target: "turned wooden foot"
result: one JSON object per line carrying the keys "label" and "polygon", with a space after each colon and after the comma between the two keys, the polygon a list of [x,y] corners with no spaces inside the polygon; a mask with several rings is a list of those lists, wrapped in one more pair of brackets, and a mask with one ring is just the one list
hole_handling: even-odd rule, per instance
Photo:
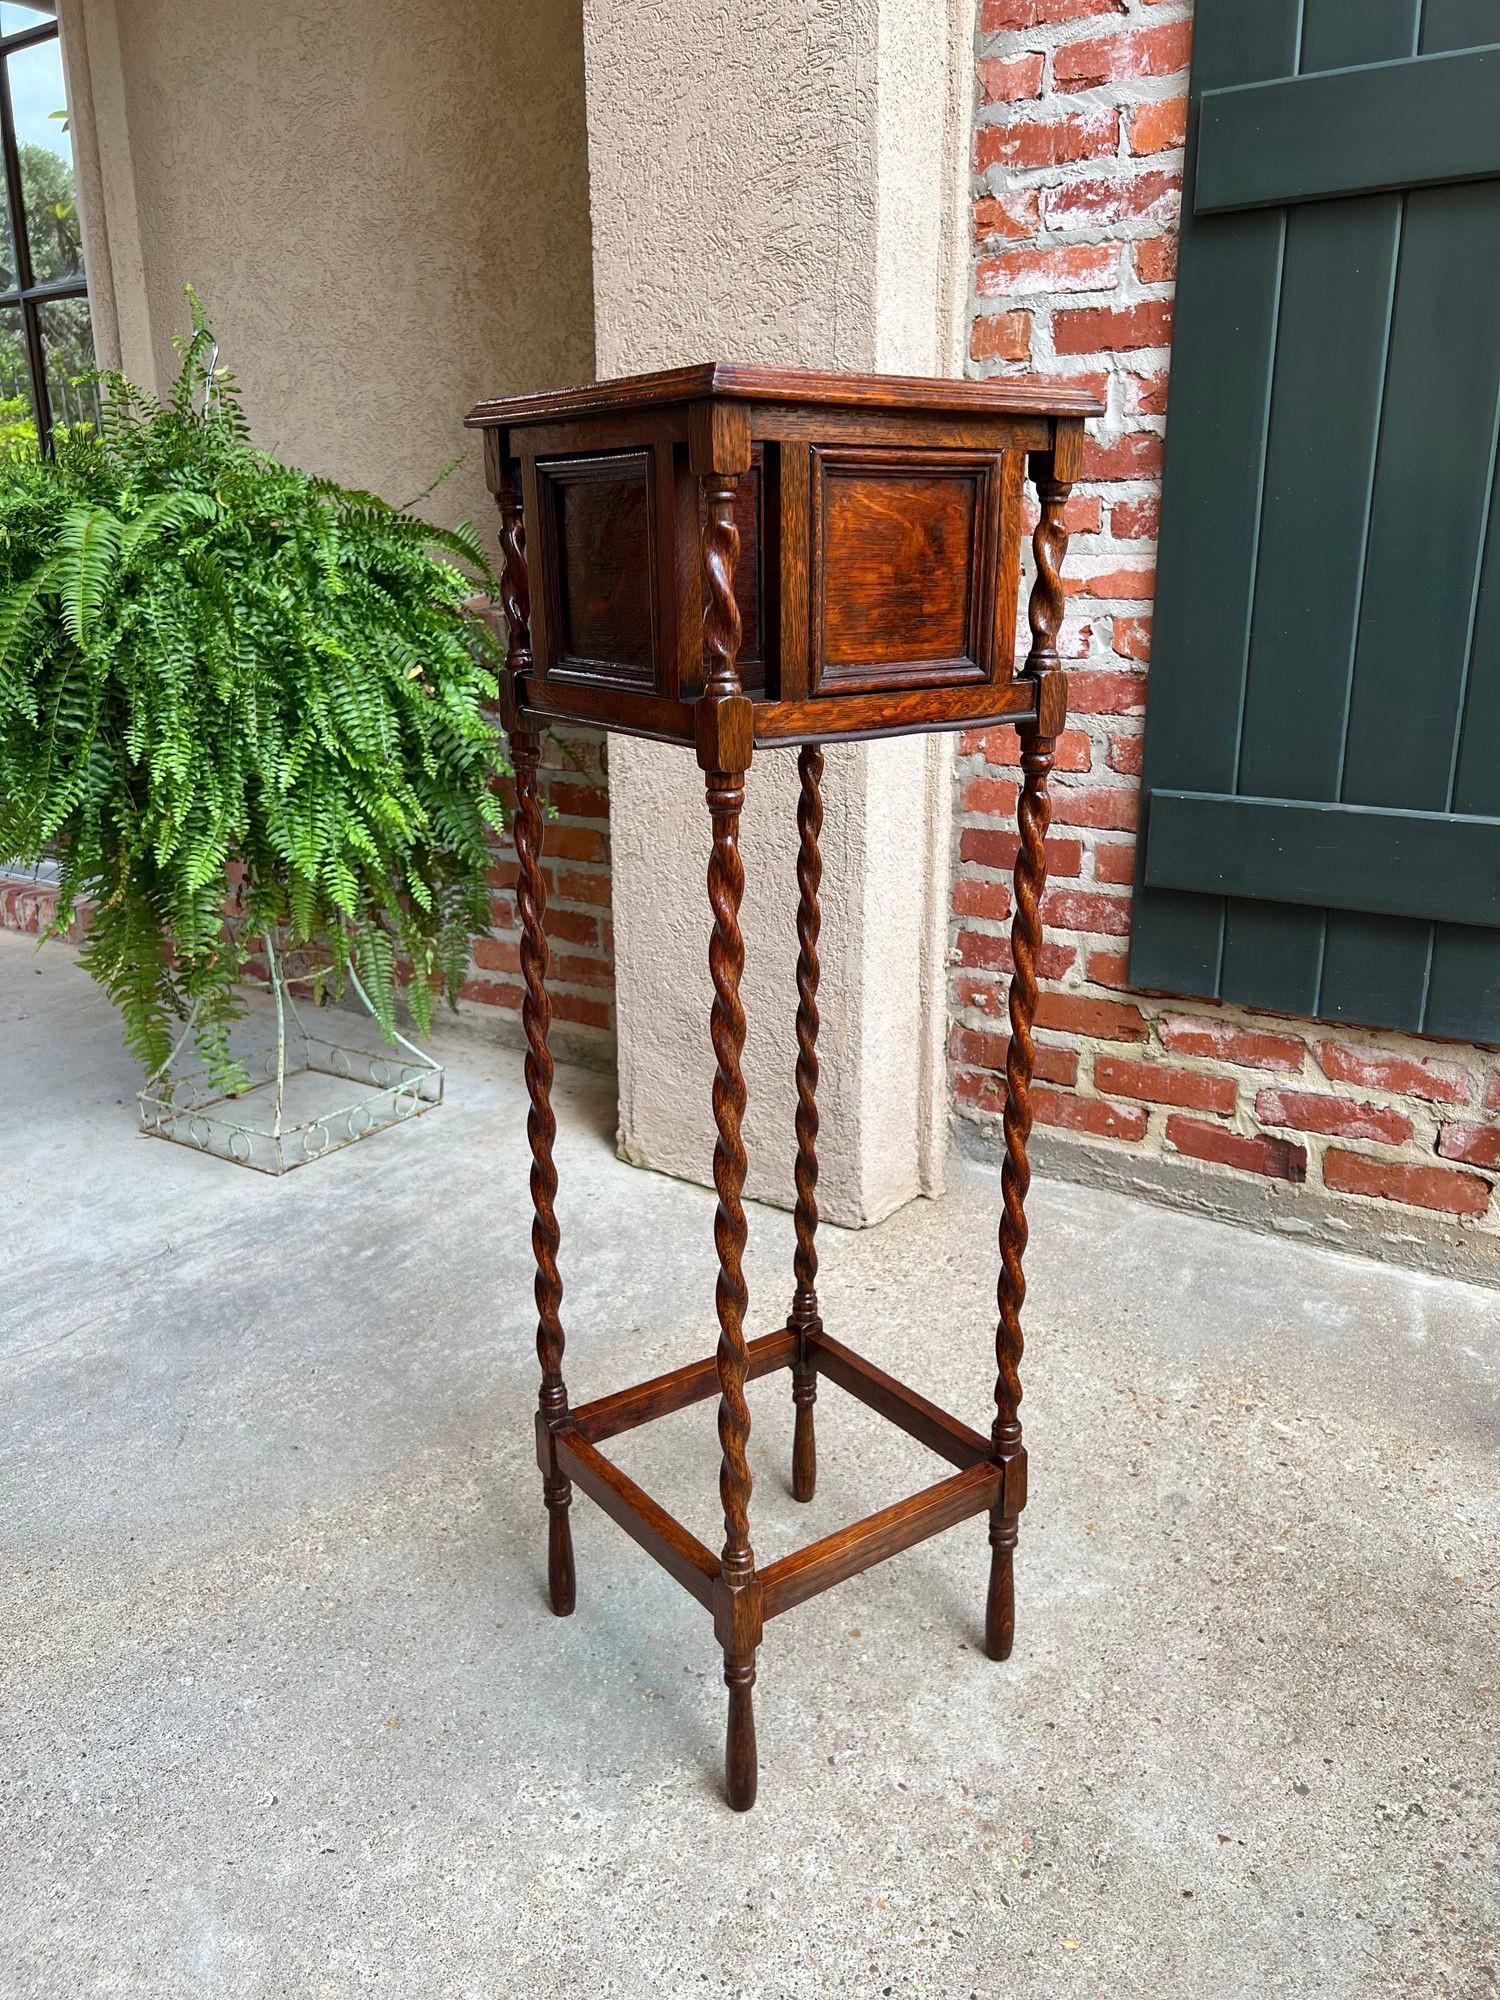
{"label": "turned wooden foot", "polygon": [[1008,1659],[1013,1647],[1015,1623],[1013,1557],[1018,1538],[1018,1520],[1014,1517],[992,1518],[990,1527],[991,1563],[985,1622],[985,1649],[990,1660],[1001,1661]]}
{"label": "turned wooden foot", "polygon": [[805,1503],[814,1499],[816,1480],[816,1454],[814,1416],[816,1397],[816,1374],[814,1370],[793,1371],[793,1396],[795,1413],[792,1464],[792,1493],[797,1501]]}
{"label": "turned wooden foot", "polygon": [[571,1483],[564,1479],[557,1490],[549,1487],[545,1496],[548,1518],[548,1584],[550,1605],[555,1616],[566,1617],[574,1613],[576,1602],[576,1579],[570,1521]]}
{"label": "turned wooden foot", "polygon": [[738,1658],[725,1654],[725,1680],[729,1695],[726,1747],[726,1796],[728,1804],[736,1811],[746,1811],[755,1804],[758,1784],[758,1760],[752,1694],[756,1674],[754,1654]]}

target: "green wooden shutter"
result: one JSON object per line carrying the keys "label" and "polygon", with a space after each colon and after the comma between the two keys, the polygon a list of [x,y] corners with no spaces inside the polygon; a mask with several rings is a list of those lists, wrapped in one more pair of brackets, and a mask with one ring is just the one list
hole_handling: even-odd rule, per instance
{"label": "green wooden shutter", "polygon": [[1325,1018],[1490,1042],[1500,1040],[1500,254],[1500,3],[1470,0],[1198,0],[1183,225],[1131,964],[1132,984]]}

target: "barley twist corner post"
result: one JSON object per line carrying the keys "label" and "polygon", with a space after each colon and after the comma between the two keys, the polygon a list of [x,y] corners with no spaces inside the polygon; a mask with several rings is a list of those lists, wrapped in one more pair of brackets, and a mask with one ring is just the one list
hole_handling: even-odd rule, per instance
{"label": "barley twist corner post", "polygon": [[1056,742],[1066,716],[1066,681],[1056,648],[1065,602],[1060,571],[1068,540],[1064,516],[1072,481],[1071,454],[1059,468],[1057,453],[1033,454],[1031,467],[1040,509],[1033,541],[1035,574],[1028,612],[1032,643],[1026,670],[1037,691],[1036,713],[1020,730],[1023,785],[1018,805],[1019,843],[1015,869],[1005,1106],[1003,1116],[1002,1216],[999,1235],[996,1415],[992,1433],[995,1459],[1002,1471],[1002,1490],[990,1520],[991,1568],[986,1607],[985,1642],[988,1656],[1000,1662],[1011,1656],[1015,1625],[1013,1561],[1026,1494],[1026,1457],[1020,1418],[1025,1280],[1023,1264],[1028,1235],[1025,1205],[1031,1182],[1028,1148],[1032,1124],[1033,1032],[1038,994],[1037,967],[1043,936],[1041,904],[1047,880],[1046,839],[1051,815],[1050,782]]}
{"label": "barley twist corner post", "polygon": [[794,1172],[795,1288],[788,1322],[798,1341],[793,1367],[794,1431],[792,1481],[794,1499],[806,1503],[814,1498],[816,1479],[814,1412],[816,1397],[816,1341],[822,1330],[816,1288],[818,1264],[816,1244],[819,1117],[816,1096],[819,1074],[817,1047],[820,1018],[818,1010],[821,860],[823,750],[815,743],[803,745],[799,753],[797,967],[795,1161]]}
{"label": "barley twist corner post", "polygon": [[[536,1435],[549,1521],[549,1595],[555,1612],[572,1612],[575,1596],[568,1509],[577,1484],[712,1615],[727,1687],[726,1798],[739,1811],[754,1804],[758,1780],[753,1691],[766,1626],[798,1604],[968,1518],[988,1515],[992,1553],[984,1642],[993,1658],[1007,1657],[1014,1637],[1013,1557],[1026,1484],[1020,1381],[1035,1024],[1052,763],[1067,704],[1057,642],[1063,611],[1064,511],[1093,399],[1071,386],[839,375],[712,365],[480,406],[468,420],[484,432],[487,472],[501,512],[502,596],[510,649],[501,710],[513,751],[540,1388]],[[1000,1217],[996,1409],[989,1435],[957,1419],[826,1330],[818,1295],[819,975],[823,746],[828,740],[1012,723],[1023,745]],[[546,721],[602,726],[694,749],[706,796],[718,1344],[714,1354],[576,1407],[564,1387],[538,729]],[[793,1299],[784,1323],[752,1337],[747,1320],[741,813],[756,745],[798,747]],[[751,1547],[750,1383],[787,1368],[795,1407],[791,1492],[804,1503],[815,1495],[814,1405],[820,1381],[832,1384],[947,1462],[936,1483],[765,1564]],[[716,1554],[623,1473],[599,1447],[636,1425],[717,1396],[723,1543]],[[1022,493],[1028,466],[1039,500],[1028,658],[1016,669]]]}
{"label": "barley twist corner post", "polygon": [[[568,1417],[568,1397],[562,1369],[566,1341],[561,1318],[563,1287],[558,1264],[560,1233],[555,1210],[558,1179],[554,1157],[556,1124],[551,1102],[554,1066],[549,1043],[552,1010],[548,988],[549,949],[545,928],[546,880],[541,863],[544,824],[539,784],[540,740],[508,700],[502,718],[507,726],[515,786],[513,831],[518,863],[517,901],[523,986],[522,1019],[527,1048],[525,1061],[533,1214],[534,1293],[537,1312],[536,1347],[542,1374],[536,1421],[537,1450],[548,1520],[548,1582],[550,1607],[557,1616],[569,1616],[576,1607],[576,1580],[569,1514],[573,1487],[556,1458],[555,1431]],[[497,488],[502,524],[502,607],[508,638],[508,666],[511,677],[524,673],[530,661],[529,593],[521,494],[507,468],[500,467]]]}

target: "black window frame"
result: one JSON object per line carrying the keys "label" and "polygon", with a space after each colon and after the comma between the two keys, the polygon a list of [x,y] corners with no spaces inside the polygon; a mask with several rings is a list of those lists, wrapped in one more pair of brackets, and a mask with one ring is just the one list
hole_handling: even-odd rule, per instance
{"label": "black window frame", "polygon": [[[81,298],[88,302],[87,271],[38,285],[34,283],[25,213],[19,151],[11,99],[8,59],[11,54],[54,40],[61,44],[61,20],[57,18],[0,35],[0,139],[16,284],[0,292],[0,310],[19,305],[39,444],[43,452],[50,453],[54,418],[47,386],[45,354],[41,334],[40,308],[54,301]],[[76,185],[76,153],[72,162]]]}

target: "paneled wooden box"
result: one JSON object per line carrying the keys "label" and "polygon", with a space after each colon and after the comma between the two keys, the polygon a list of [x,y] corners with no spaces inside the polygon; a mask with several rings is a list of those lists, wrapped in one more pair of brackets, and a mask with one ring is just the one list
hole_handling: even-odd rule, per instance
{"label": "paneled wooden box", "polygon": [[467,421],[484,430],[490,483],[504,505],[509,494],[524,520],[530,587],[530,648],[515,695],[525,709],[667,740],[694,741],[692,705],[704,691],[704,481],[716,472],[735,479],[730,506],[740,545],[732,583],[740,620],[737,678],[752,702],[757,743],[952,725],[1026,710],[1033,696],[1014,679],[1022,500],[1028,454],[1051,453],[1061,479],[1074,477],[1083,419],[1099,409],[1091,394],[1061,386],[842,375],[716,364],[478,406]]}

